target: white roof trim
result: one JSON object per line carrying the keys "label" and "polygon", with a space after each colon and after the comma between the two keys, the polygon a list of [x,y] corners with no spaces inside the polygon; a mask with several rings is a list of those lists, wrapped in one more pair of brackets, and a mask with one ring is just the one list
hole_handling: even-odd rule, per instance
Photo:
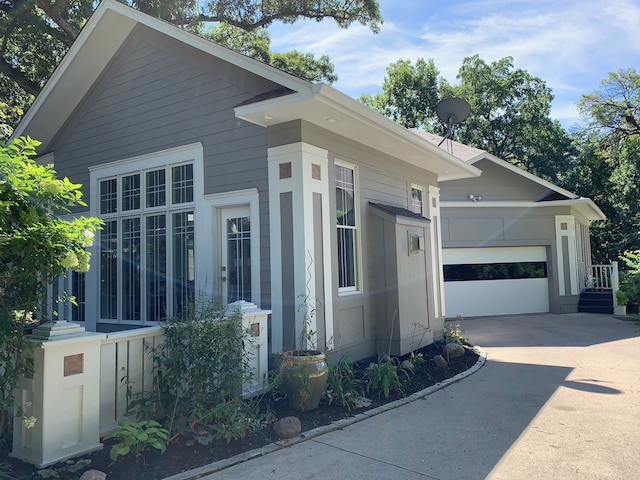
{"label": "white roof trim", "polygon": [[575,207],[590,220],[605,220],[606,217],[599,207],[589,198],[579,197],[566,200],[556,200],[535,202],[531,201],[479,201],[475,202],[471,201],[440,201],[440,208],[535,208],[546,207],[569,206]]}

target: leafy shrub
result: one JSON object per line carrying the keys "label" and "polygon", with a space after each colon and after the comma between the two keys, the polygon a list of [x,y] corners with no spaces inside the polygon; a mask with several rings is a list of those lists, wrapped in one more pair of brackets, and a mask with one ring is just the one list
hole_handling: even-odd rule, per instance
{"label": "leafy shrub", "polygon": [[152,418],[164,423],[172,436],[178,432],[194,431],[195,425],[207,425],[211,432],[218,432],[215,438],[236,439],[246,435],[254,423],[259,422],[254,401],[242,401],[242,385],[252,379],[252,373],[249,367],[248,349],[242,347],[252,340],[242,327],[242,315],[238,312],[227,313],[219,303],[209,302],[187,318],[169,320],[163,325],[164,343],[151,351],[154,367],[154,391],[133,395],[129,404],[129,411],[136,414],[138,418]]}
{"label": "leafy shrub", "polygon": [[119,421],[119,428],[113,433],[104,437],[105,439],[116,438],[120,439],[120,442],[112,446],[110,453],[110,458],[115,462],[120,455],[126,455],[133,453],[136,457],[149,447],[157,449],[164,453],[169,439],[169,432],[161,426],[158,422],[151,420],[131,421],[127,420]]}

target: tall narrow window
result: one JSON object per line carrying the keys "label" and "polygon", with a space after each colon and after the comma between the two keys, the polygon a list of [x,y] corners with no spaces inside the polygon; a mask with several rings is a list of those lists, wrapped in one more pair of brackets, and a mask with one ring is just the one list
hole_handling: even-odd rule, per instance
{"label": "tall narrow window", "polygon": [[423,214],[423,208],[424,188],[417,186],[411,186],[411,211],[419,214]]}
{"label": "tall narrow window", "polygon": [[167,317],[166,292],[166,284],[167,266],[166,255],[167,251],[166,230],[166,219],[165,215],[156,215],[147,217],[146,234],[146,268],[147,276],[146,280],[147,290],[147,321],[154,321],[163,320]]}
{"label": "tall narrow window", "polygon": [[356,247],[357,233],[357,223],[355,180],[355,173],[353,168],[341,165],[335,165],[336,196],[337,237],[338,257],[338,286],[342,291],[357,290],[357,251]]}
{"label": "tall narrow window", "polygon": [[187,315],[191,306],[194,304],[195,286],[195,257],[194,214],[191,212],[181,212],[173,214],[173,310],[173,315],[181,318]]}
{"label": "tall narrow window", "polygon": [[140,320],[141,316],[141,286],[140,263],[141,246],[140,227],[140,217],[128,219],[122,220],[122,252],[121,256],[122,260],[122,292],[123,318],[134,320]]}
{"label": "tall narrow window", "polygon": [[101,232],[100,253],[100,312],[101,318],[108,319],[117,319],[117,271],[118,267],[117,256],[117,221],[114,220],[105,222],[104,228]]}

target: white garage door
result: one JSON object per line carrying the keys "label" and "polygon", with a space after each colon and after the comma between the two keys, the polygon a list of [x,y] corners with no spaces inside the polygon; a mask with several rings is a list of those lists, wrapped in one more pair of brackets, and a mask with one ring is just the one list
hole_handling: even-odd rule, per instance
{"label": "white garage door", "polygon": [[445,273],[445,308],[447,317],[464,316],[479,316],[528,313],[540,313],[549,311],[549,291],[546,264],[546,247],[492,247],[490,248],[457,248],[443,249],[443,261]]}

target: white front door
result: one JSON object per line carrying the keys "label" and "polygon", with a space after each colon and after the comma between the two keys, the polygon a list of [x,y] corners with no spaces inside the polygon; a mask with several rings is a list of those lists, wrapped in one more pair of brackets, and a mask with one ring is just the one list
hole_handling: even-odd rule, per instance
{"label": "white front door", "polygon": [[252,301],[251,248],[251,219],[249,206],[222,208],[221,213],[221,260],[222,296],[225,303],[230,303],[239,300]]}

